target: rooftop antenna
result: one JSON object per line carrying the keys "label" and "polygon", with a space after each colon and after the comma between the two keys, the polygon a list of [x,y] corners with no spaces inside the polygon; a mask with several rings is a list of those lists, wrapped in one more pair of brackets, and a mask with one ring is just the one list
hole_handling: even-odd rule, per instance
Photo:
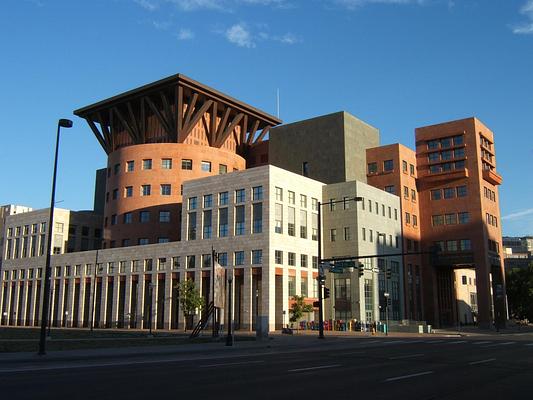
{"label": "rooftop antenna", "polygon": [[280,99],[279,88],[277,88],[276,101],[277,113],[277,117],[279,120],[280,114]]}

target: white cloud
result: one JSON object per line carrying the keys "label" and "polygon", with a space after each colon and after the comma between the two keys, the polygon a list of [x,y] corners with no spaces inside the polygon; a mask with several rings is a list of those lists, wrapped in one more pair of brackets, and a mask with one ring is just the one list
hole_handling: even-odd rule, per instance
{"label": "white cloud", "polygon": [[153,26],[158,30],[167,30],[170,28],[171,24],[170,22],[166,21],[154,21],[156,20],[152,21]]}
{"label": "white cloud", "polygon": [[289,32],[280,37],[275,37],[274,40],[276,40],[284,44],[292,45],[298,43],[302,41],[293,34]]}
{"label": "white cloud", "polygon": [[232,26],[225,31],[225,36],[228,41],[240,47],[252,48],[256,46],[252,38],[252,35],[244,23],[240,23]]}
{"label": "white cloud", "polygon": [[159,4],[151,0],[134,0],[134,2],[143,8],[149,11],[153,11],[157,9]]}
{"label": "white cloud", "polygon": [[528,21],[518,25],[513,26],[512,29],[513,33],[518,34],[533,34],[533,0],[528,0],[521,8],[519,12],[527,17]]}
{"label": "white cloud", "polygon": [[166,0],[167,2],[172,3],[179,7],[181,9],[185,11],[193,11],[201,9],[220,10],[224,9],[224,5],[226,2],[222,0]]}
{"label": "white cloud", "polygon": [[527,215],[533,214],[533,208],[531,208],[525,210],[513,213],[507,215],[502,217],[502,220],[510,220],[515,219],[526,216]]}
{"label": "white cloud", "polygon": [[183,28],[178,32],[177,36],[178,40],[190,40],[194,38],[195,37],[194,33],[191,30]]}

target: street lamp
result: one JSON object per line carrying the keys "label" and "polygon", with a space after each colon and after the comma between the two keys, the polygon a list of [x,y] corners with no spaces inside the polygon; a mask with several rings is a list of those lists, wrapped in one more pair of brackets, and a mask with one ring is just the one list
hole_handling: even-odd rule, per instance
{"label": "street lamp", "polygon": [[350,198],[346,198],[342,200],[334,201],[330,201],[326,203],[317,202],[317,206],[318,216],[317,214],[318,222],[317,236],[318,242],[318,252],[317,254],[319,271],[317,276],[318,286],[319,319],[319,339],[324,339],[324,326],[323,303],[323,286],[325,282],[325,278],[324,271],[321,265],[322,261],[321,236],[322,236],[321,219],[321,207],[325,204],[329,204],[330,206],[337,203],[345,203],[348,201],[363,201],[363,197],[356,197]]}
{"label": "street lamp", "polygon": [[[389,304],[388,298],[389,300],[388,286],[388,282],[387,263],[385,258],[383,258],[384,267],[385,283],[385,290],[384,295],[386,302],[385,308],[386,320],[386,326],[385,333],[387,337],[388,335],[389,328],[388,313]],[[382,243],[382,252],[380,253],[385,254],[385,249],[386,235],[387,234],[378,232],[377,234],[378,246]],[[383,241],[384,242],[380,243],[380,237],[384,238],[383,239]],[[378,264],[379,262],[379,257],[378,259]]]}
{"label": "street lamp", "polygon": [[255,308],[255,328],[257,332],[259,327],[258,321],[259,315],[259,289],[256,289],[255,292],[255,301],[256,299]]}
{"label": "street lamp", "polygon": [[50,283],[51,271],[50,264],[52,240],[54,211],[57,167],[60,132],[60,128],[71,128],[73,125],[72,121],[67,119],[59,119],[58,123],[56,141],[54,164],[52,186],[50,207],[48,225],[48,233],[46,259],[44,281],[44,290],[40,338],[38,355],[46,355],[46,329],[48,321],[47,319],[47,315],[50,299]]}
{"label": "street lamp", "polygon": [[151,281],[148,286],[149,297],[150,301],[149,310],[149,322],[148,320],[149,326],[149,337],[152,337],[152,326],[153,306],[153,287],[155,286]]}

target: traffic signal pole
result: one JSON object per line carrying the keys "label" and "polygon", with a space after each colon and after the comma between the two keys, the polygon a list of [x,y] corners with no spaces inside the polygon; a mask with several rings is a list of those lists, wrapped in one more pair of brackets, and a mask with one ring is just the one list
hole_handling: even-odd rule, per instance
{"label": "traffic signal pole", "polygon": [[321,241],[321,210],[322,204],[319,200],[318,205],[318,227],[317,231],[318,247],[317,260],[318,258],[318,277],[317,275],[318,285],[319,321],[319,339],[324,339],[324,331],[323,308],[323,296],[324,278],[325,280],[324,272],[322,267],[322,263],[321,256],[322,258]]}

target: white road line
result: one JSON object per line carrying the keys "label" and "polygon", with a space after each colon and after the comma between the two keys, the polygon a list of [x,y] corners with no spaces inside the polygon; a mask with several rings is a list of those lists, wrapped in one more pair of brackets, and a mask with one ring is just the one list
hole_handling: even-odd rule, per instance
{"label": "white road line", "polygon": [[475,365],[489,362],[497,360],[493,358],[490,359],[482,360],[477,361],[469,362],[469,365]]}
{"label": "white road line", "polygon": [[340,364],[334,364],[332,365],[328,365],[312,367],[305,368],[293,369],[288,370],[288,372],[300,372],[314,370],[332,368],[339,367],[342,365]]}
{"label": "white road line", "polygon": [[393,357],[389,357],[390,360],[397,360],[401,359],[412,358],[424,356],[424,354],[410,354],[412,355],[399,356]]}
{"label": "white road line", "polygon": [[529,344],[525,344],[525,346],[533,346],[533,343],[527,343]]}
{"label": "white road line", "polygon": [[488,345],[484,347],[489,347],[504,346],[509,345],[517,343],[513,341],[511,342],[496,343],[489,345]]}
{"label": "white road line", "polygon": [[458,344],[465,343],[468,341],[464,340],[459,340],[461,341],[455,341],[447,342],[447,344]]}
{"label": "white road line", "polygon": [[493,342],[491,341],[480,341],[478,342],[474,342],[471,344],[476,345],[489,344]]}
{"label": "white road line", "polygon": [[423,372],[412,374],[396,377],[389,378],[385,380],[385,382],[389,382],[406,379],[414,377],[432,374],[435,372],[433,371],[426,371],[424,372]]}
{"label": "white road line", "polygon": [[253,364],[262,363],[265,361],[261,360],[257,360],[253,361],[246,361],[242,362],[224,363],[212,364],[204,365],[200,365],[199,368],[207,368],[223,366],[229,366],[240,365]]}
{"label": "white road line", "polygon": [[369,341],[365,341],[364,344],[370,344],[374,343],[381,342],[381,340],[371,340]]}

